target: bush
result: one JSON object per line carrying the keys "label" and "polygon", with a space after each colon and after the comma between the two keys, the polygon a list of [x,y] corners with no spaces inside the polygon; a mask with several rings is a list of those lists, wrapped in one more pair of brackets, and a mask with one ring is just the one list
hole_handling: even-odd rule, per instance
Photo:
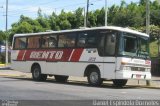
{"label": "bush", "polygon": [[[1,52],[3,53],[0,53],[0,63],[4,64],[5,62],[5,52]],[[11,53],[8,53],[9,60],[7,61],[11,62],[10,55],[11,57]]]}

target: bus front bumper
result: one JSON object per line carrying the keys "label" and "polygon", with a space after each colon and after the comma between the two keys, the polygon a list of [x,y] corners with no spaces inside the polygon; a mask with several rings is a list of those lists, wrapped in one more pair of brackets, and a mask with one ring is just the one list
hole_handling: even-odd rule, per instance
{"label": "bus front bumper", "polygon": [[141,72],[137,71],[139,72],[135,71],[116,71],[116,77],[115,75],[116,78],[114,79],[136,79],[149,80],[151,79],[151,72]]}

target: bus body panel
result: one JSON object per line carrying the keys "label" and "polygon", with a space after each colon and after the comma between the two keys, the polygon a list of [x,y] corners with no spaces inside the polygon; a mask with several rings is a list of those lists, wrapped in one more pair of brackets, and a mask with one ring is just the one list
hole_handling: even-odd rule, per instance
{"label": "bus body panel", "polygon": [[12,61],[11,68],[17,71],[26,72],[31,72],[30,69],[31,68],[29,63],[25,61]]}
{"label": "bus body panel", "polygon": [[[88,63],[76,62],[70,62],[72,63],[68,62],[59,62],[58,64],[59,68],[58,71],[55,71],[51,74],[56,75],[63,75],[72,76],[76,76],[83,77],[84,75],[84,74],[86,67],[90,65],[91,64],[93,65],[93,63]],[[102,66],[101,64],[97,64],[95,65]]]}
{"label": "bus body panel", "polygon": [[116,63],[116,58],[114,57],[104,57],[103,63],[104,61],[103,65],[104,69],[104,74],[103,78],[110,79],[115,79],[115,75]]}

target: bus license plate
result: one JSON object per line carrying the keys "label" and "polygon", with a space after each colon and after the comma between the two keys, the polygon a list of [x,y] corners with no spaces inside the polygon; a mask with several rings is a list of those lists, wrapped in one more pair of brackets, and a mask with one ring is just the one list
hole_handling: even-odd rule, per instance
{"label": "bus license plate", "polygon": [[145,77],[142,75],[136,74],[132,76],[134,77],[132,78],[140,79]]}
{"label": "bus license plate", "polygon": [[137,73],[136,78],[141,78],[141,75],[138,75]]}

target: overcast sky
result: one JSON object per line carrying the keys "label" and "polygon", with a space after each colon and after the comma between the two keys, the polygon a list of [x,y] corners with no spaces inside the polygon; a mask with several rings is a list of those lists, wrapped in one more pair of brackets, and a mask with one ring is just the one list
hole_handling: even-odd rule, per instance
{"label": "overcast sky", "polygon": [[[54,10],[58,15],[63,8],[66,11],[73,11],[79,7],[86,7],[86,1],[88,0],[8,0],[9,2],[8,8],[9,6],[8,13],[8,27],[11,28],[11,24],[18,21],[20,16],[21,15],[23,14],[24,15],[32,18],[36,18],[37,16],[37,12],[40,7],[42,11],[42,12],[47,14],[51,14]],[[5,6],[6,0],[0,0],[0,30],[5,30]],[[94,10],[98,8],[102,8],[104,5],[105,4],[105,0],[90,0],[90,4],[91,3],[94,5],[90,5],[89,10]],[[119,5],[121,1],[122,0],[107,0],[108,2],[108,6],[110,6],[114,4]],[[126,2],[127,3],[134,2],[138,3],[140,1],[138,0],[125,0]]]}

